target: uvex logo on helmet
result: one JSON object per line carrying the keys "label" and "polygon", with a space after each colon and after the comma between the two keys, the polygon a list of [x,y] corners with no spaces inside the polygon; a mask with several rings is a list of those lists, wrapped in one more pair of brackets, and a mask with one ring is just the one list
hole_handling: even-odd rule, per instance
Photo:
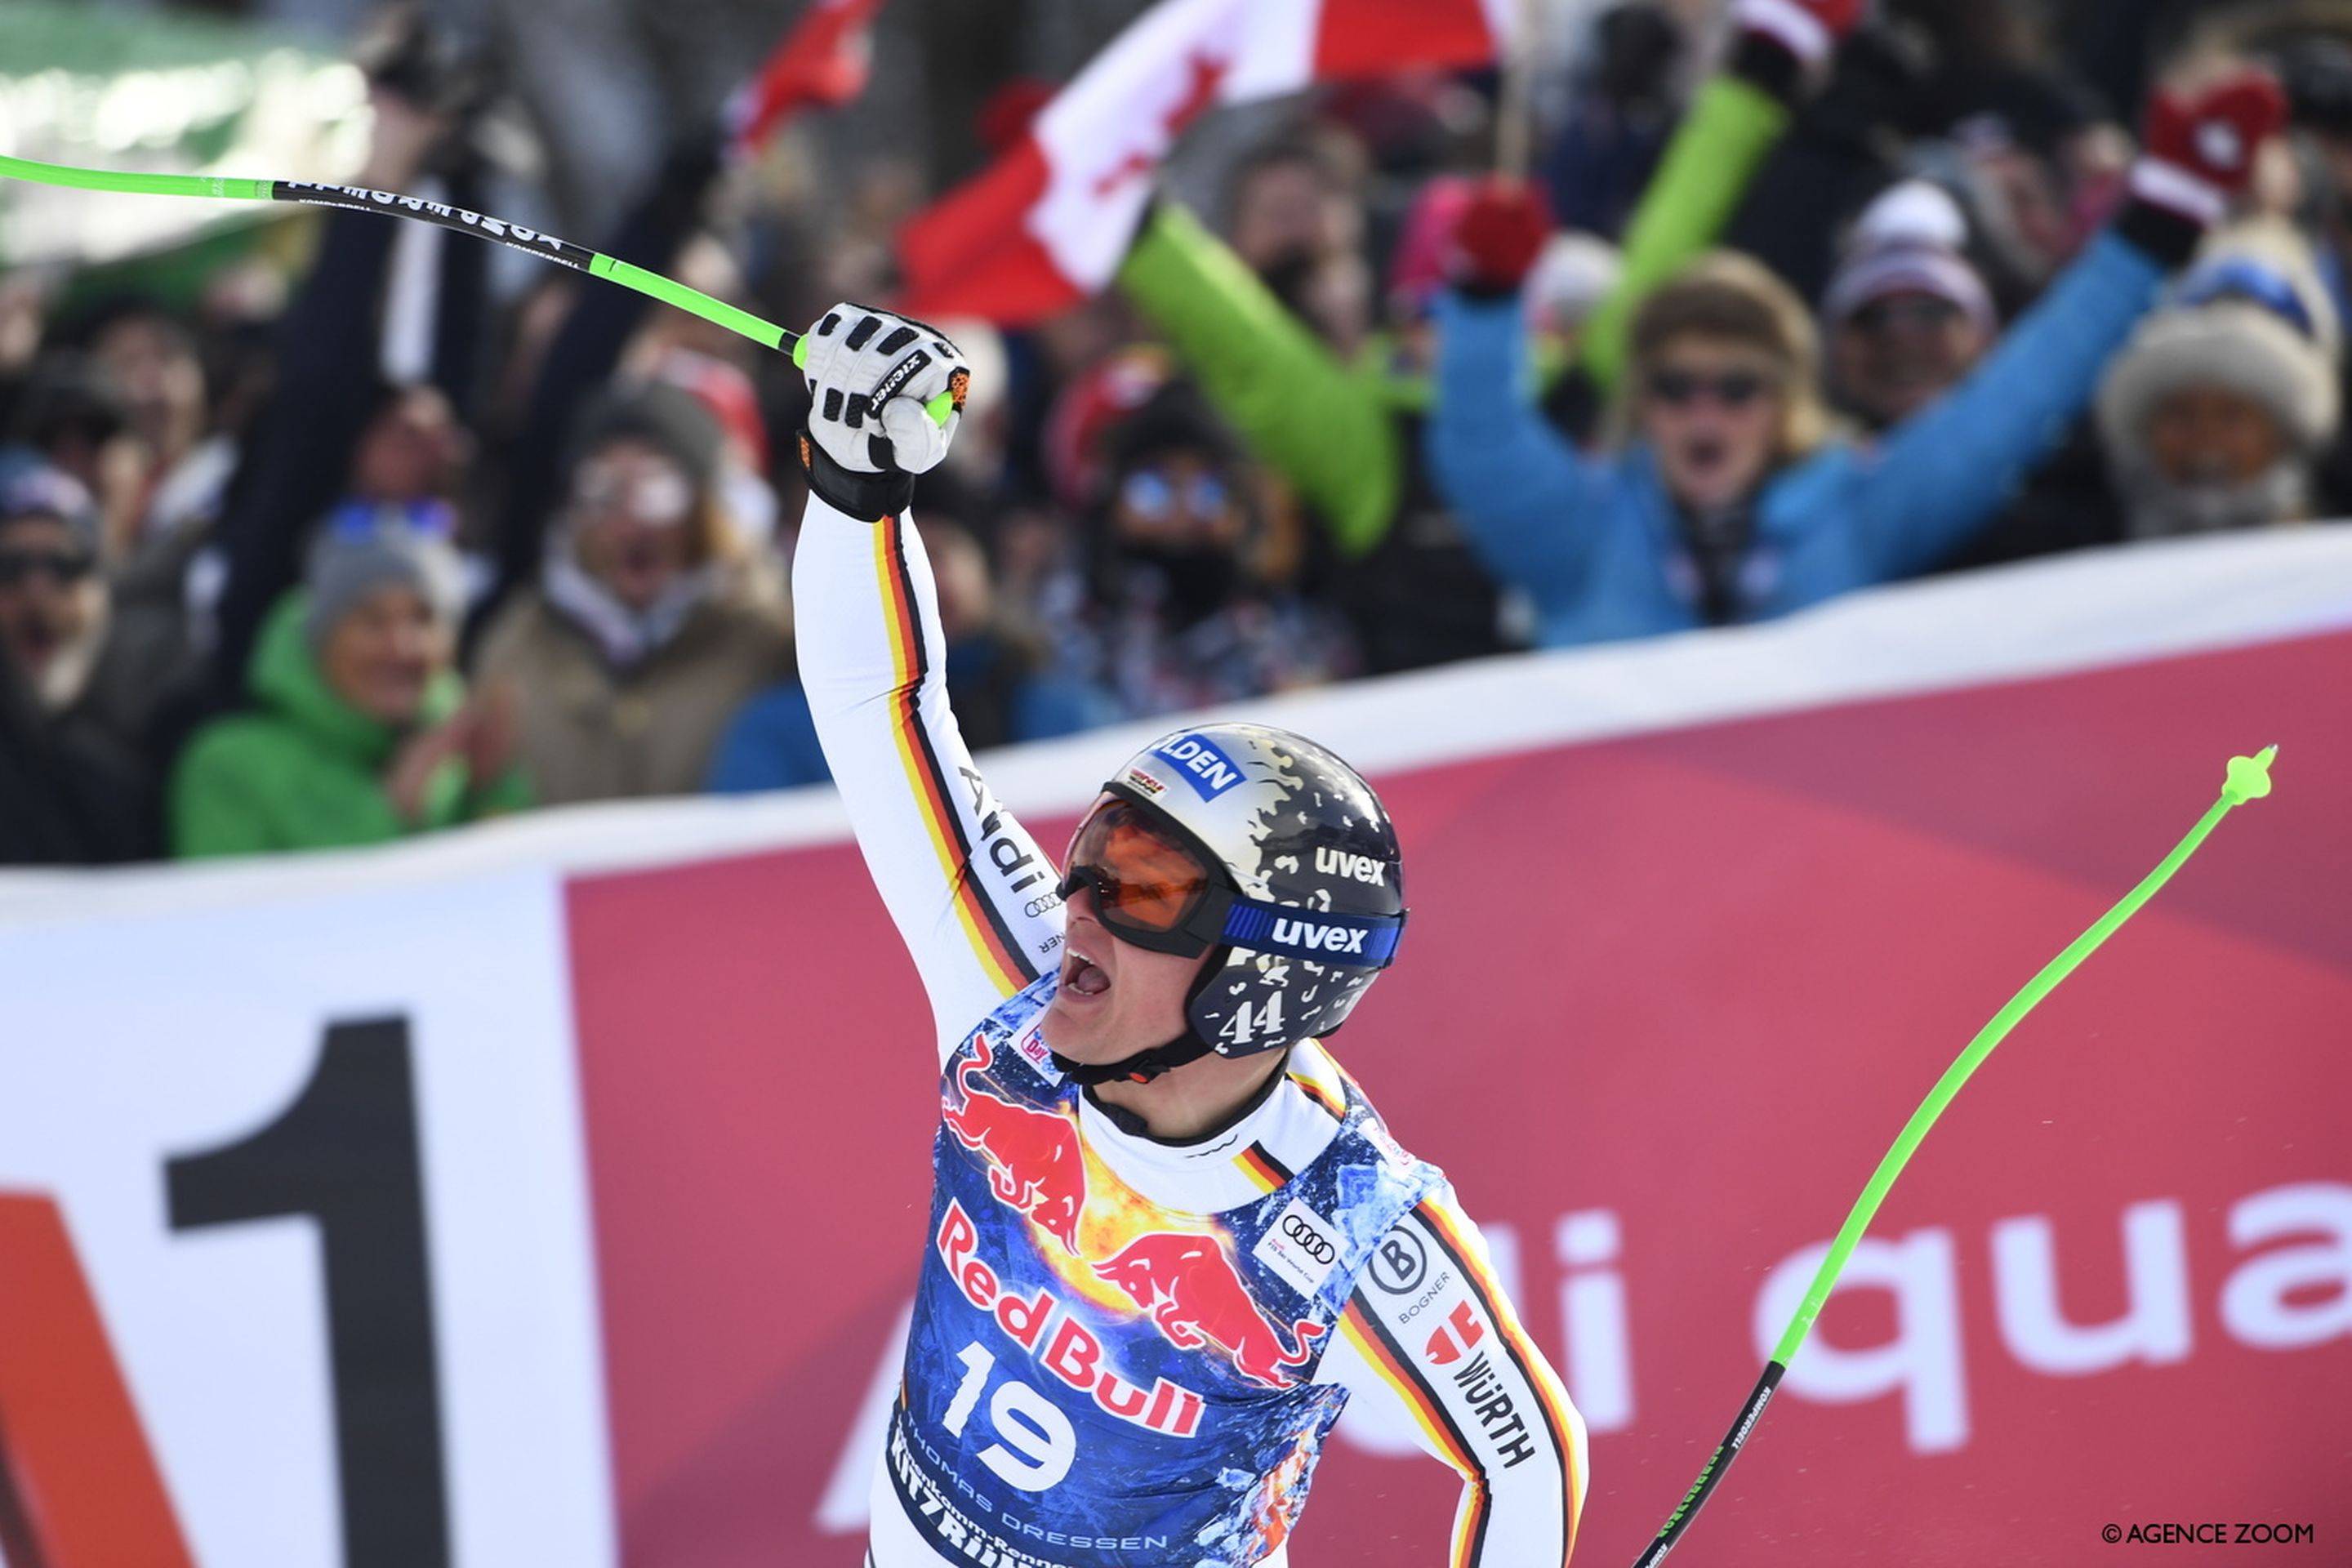
{"label": "uvex logo on helmet", "polygon": [[1315,866],[1318,872],[1376,886],[1386,886],[1386,864],[1378,858],[1318,846],[1315,852]]}
{"label": "uvex logo on helmet", "polygon": [[1340,955],[1362,955],[1369,931],[1360,928],[1349,928],[1301,920],[1276,918],[1273,922],[1270,937],[1270,944],[1278,948],[1296,948]]}

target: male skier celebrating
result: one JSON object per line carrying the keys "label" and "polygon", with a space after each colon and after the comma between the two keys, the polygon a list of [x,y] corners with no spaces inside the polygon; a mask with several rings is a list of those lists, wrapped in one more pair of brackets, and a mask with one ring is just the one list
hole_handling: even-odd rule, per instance
{"label": "male skier celebrating", "polygon": [[1350,1395],[1402,1400],[1424,1447],[1463,1476],[1452,1563],[1558,1566],[1569,1556],[1585,1485],[1584,1431],[1555,1374],[1523,1331],[1441,1172],[1404,1152],[1316,1037],[1337,1028],[1395,953],[1404,923],[1399,848],[1385,810],[1364,780],[1321,746],[1262,725],[1202,724],[1169,735],[1115,771],[1073,837],[1065,877],[986,789],[948,711],[934,583],[907,509],[914,476],[939,462],[956,429],[967,374],[955,346],[926,325],[845,302],[818,321],[797,350],[814,400],[800,447],[812,489],[793,572],[800,666],[820,735],[875,881],[926,984],[943,1069],[932,1210],[901,1390],[873,1494],[869,1564],[1090,1568],[1282,1564],[1322,1442]]}

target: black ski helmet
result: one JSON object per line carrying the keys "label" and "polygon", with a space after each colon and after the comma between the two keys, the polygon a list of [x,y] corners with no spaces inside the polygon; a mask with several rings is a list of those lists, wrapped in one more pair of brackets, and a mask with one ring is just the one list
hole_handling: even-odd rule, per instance
{"label": "black ski helmet", "polygon": [[1214,933],[1220,946],[1191,995],[1187,1015],[1196,1038],[1221,1055],[1241,1058],[1336,1031],[1396,952],[1405,920],[1399,847],[1390,816],[1367,781],[1329,750],[1286,731],[1256,724],[1213,723],[1181,729],[1144,748],[1120,768],[1104,787],[1171,826],[1231,880]]}

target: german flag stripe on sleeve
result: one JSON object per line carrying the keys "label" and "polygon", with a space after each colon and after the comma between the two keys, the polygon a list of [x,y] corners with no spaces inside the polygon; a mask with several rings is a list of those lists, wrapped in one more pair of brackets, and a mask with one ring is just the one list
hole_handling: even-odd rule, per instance
{"label": "german flag stripe on sleeve", "polygon": [[1549,1440],[1558,1458],[1562,1493],[1568,1507],[1565,1548],[1570,1552],[1581,1508],[1585,1479],[1577,1469],[1575,1426],[1555,1373],[1527,1335],[1507,1295],[1495,1279],[1463,1220],[1441,1201],[1427,1198],[1413,1211],[1445,1257],[1456,1267],[1471,1296],[1495,1327],[1505,1352],[1540,1405]]}
{"label": "german flag stripe on sleeve", "polygon": [[929,666],[913,583],[906,557],[903,522],[896,515],[881,520],[873,529],[875,563],[894,669],[890,721],[895,744],[929,841],[951,893],[956,914],[981,964],[1002,994],[1010,995],[1035,979],[1037,974],[995,906],[986,897],[970,867],[971,841],[955,805],[955,795],[920,718],[919,697]]}
{"label": "german flag stripe on sleeve", "polygon": [[1365,1310],[1360,1301],[1352,1300],[1339,1321],[1343,1334],[1396,1394],[1446,1463],[1463,1476],[1471,1491],[1465,1507],[1460,1511],[1451,1560],[1454,1568],[1473,1568],[1483,1551],[1490,1512],[1490,1499],[1481,1468],[1453,1415],[1432,1396],[1423,1382],[1412,1369],[1412,1359],[1373,1312]]}

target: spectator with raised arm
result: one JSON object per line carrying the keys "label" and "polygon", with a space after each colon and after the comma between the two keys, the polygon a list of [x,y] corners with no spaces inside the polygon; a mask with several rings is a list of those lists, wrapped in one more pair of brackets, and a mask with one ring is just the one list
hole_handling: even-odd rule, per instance
{"label": "spectator with raised arm", "polygon": [[[1251,267],[1267,202],[1235,203],[1236,248],[1230,250],[1180,205],[1163,202],[1149,218],[1118,276],[1120,288],[1171,340],[1219,412],[1324,523],[1341,560],[1331,590],[1352,621],[1372,672],[1405,668],[1496,651],[1507,645],[1494,583],[1469,549],[1423,460],[1422,427],[1433,394],[1419,326],[1397,340],[1373,339],[1361,353],[1299,319]],[[1710,243],[1832,44],[1859,11],[1853,0],[1748,0],[1730,64],[1702,86],[1629,225],[1623,266],[1608,299],[1577,333],[1577,366],[1605,390],[1620,374],[1628,310],[1633,302]],[[1455,235],[1472,270],[1511,293],[1543,249],[1549,219],[1531,185],[1494,180],[1469,191]],[[1455,199],[1436,181],[1423,201],[1441,205]]]}
{"label": "spectator with raised arm", "polygon": [[1633,321],[1627,445],[1606,457],[1580,454],[1546,426],[1526,395],[1524,326],[1515,298],[1472,272],[1443,310],[1438,404],[1429,431],[1432,468],[1494,570],[1534,596],[1548,647],[1768,618],[1861,586],[1916,573],[1944,557],[1994,517],[2029,469],[2088,403],[2107,362],[2252,173],[2254,149],[2280,123],[2284,102],[2270,79],[2248,69],[2150,103],[2147,150],[2133,169],[2131,202],[1961,384],[1868,446],[1827,439],[1819,414],[1811,325],[1792,294],[1755,263],[1727,254],[1707,258],[1644,300]]}

